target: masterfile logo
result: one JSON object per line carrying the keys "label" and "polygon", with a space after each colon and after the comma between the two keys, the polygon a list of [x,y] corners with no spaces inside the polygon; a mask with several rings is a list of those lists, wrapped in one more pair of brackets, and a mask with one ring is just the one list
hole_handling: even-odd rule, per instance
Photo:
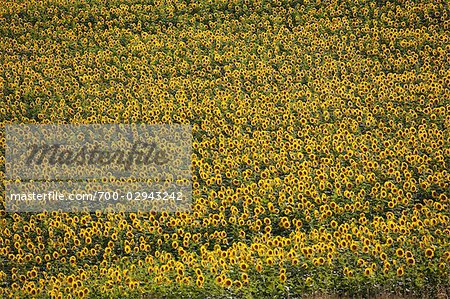
{"label": "masterfile logo", "polygon": [[30,154],[26,160],[27,165],[35,164],[42,165],[46,160],[49,165],[89,165],[98,164],[103,165],[122,164],[125,170],[129,170],[132,164],[141,165],[162,165],[168,163],[169,159],[166,152],[158,148],[155,142],[148,143],[144,142],[133,142],[131,150],[116,149],[118,150],[109,150],[101,149],[97,146],[91,151],[85,146],[77,150],[72,150],[64,149],[63,145],[59,144],[49,145],[41,145],[33,144],[30,148]]}
{"label": "masterfile logo", "polygon": [[122,124],[100,125],[55,125],[6,125],[6,169],[7,177],[14,179],[64,180],[75,179],[87,179],[109,177],[151,179],[166,180],[170,178],[185,178],[190,179],[190,171],[192,136],[191,127],[187,125],[128,125]]}

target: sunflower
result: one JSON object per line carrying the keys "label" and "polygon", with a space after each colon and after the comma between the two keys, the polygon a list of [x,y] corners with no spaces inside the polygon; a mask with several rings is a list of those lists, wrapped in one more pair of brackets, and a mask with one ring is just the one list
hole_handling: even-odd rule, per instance
{"label": "sunflower", "polygon": [[425,250],[425,255],[426,257],[431,259],[432,258],[434,257],[434,250],[432,248],[428,248],[426,249]]}
{"label": "sunflower", "polygon": [[415,264],[415,259],[412,257],[410,257],[406,259],[406,263],[411,266],[414,266]]}
{"label": "sunflower", "polygon": [[364,275],[367,276],[371,276],[373,273],[373,269],[370,267],[366,268],[364,271]]}
{"label": "sunflower", "polygon": [[402,248],[398,248],[397,250],[396,248],[396,255],[399,257],[403,257],[404,256],[404,252]]}

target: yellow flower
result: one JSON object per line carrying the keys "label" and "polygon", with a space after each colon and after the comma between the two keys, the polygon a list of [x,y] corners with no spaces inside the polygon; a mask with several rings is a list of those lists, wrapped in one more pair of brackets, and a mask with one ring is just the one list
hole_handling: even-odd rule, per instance
{"label": "yellow flower", "polygon": [[425,251],[425,256],[428,258],[432,258],[434,255],[434,250],[431,248],[427,248]]}
{"label": "yellow flower", "polygon": [[237,289],[241,289],[243,285],[241,281],[237,280],[234,280],[233,282],[233,286]]}
{"label": "yellow flower", "polygon": [[364,271],[364,275],[367,276],[371,276],[373,274],[373,270],[370,266],[368,269],[367,267]]}
{"label": "yellow flower", "polygon": [[407,264],[412,266],[415,265],[415,259],[412,257],[410,257],[406,259]]}
{"label": "yellow flower", "polygon": [[233,281],[231,279],[227,278],[226,278],[224,282],[225,287],[231,287],[233,283]]}

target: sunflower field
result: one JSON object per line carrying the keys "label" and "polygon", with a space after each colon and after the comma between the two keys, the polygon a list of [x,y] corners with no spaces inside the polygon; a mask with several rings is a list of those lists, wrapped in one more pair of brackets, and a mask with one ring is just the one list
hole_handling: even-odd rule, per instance
{"label": "sunflower field", "polygon": [[448,298],[450,291],[450,6],[447,0],[329,0],[0,0],[0,177],[5,181],[5,125],[10,124],[190,124],[192,128],[192,208],[191,212],[83,213],[44,212],[38,213],[9,213],[5,208],[5,185],[0,186],[0,298],[297,298],[317,294],[372,297],[378,294]]}

